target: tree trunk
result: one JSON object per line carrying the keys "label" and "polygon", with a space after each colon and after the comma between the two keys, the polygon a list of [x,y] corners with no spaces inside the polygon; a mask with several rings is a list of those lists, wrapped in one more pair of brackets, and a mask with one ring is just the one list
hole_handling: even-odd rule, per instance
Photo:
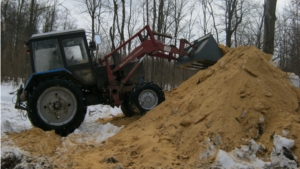
{"label": "tree trunk", "polygon": [[270,54],[273,54],[274,52],[274,42],[275,28],[276,14],[275,16],[277,0],[265,0],[265,6],[264,4],[265,11],[264,18],[265,16],[264,35],[264,39],[263,52]]}
{"label": "tree trunk", "polygon": [[[156,11],[157,13],[156,8],[156,0],[153,0],[153,20],[152,24],[153,24],[152,26],[152,30],[155,31],[156,17],[157,19]],[[152,64],[151,69],[151,79],[152,83],[154,81],[155,67],[155,59],[153,56],[151,60],[151,66]]]}
{"label": "tree trunk", "polygon": [[[120,44],[124,43],[125,42],[125,38],[124,34],[125,30],[124,32],[125,22],[125,0],[121,0],[122,4],[122,21],[121,25],[120,40]],[[123,56],[126,56],[126,49],[124,46],[123,51]]]}
{"label": "tree trunk", "polygon": [[149,24],[149,4],[148,0],[146,0],[146,22],[148,26]]}

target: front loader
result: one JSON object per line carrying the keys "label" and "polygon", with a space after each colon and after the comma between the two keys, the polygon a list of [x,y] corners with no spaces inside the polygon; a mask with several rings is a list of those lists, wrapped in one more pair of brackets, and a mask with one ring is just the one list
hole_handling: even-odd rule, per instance
{"label": "front loader", "polygon": [[[24,87],[20,87],[17,92],[17,100],[15,106],[18,109],[26,110],[31,123],[35,126],[45,130],[54,130],[59,134],[64,136],[74,131],[83,121],[87,110],[87,106],[99,104],[103,104],[120,107],[124,115],[128,117],[135,115],[142,115],[156,106],[165,100],[164,94],[161,88],[156,84],[144,80],[143,60],[146,56],[162,58],[173,60],[177,62],[178,67],[199,70],[204,69],[214,64],[222,55],[213,37],[209,34],[193,42],[189,42],[184,39],[178,39],[180,43],[178,48],[173,45],[166,45],[156,39],[155,36],[161,36],[165,38],[174,38],[172,36],[153,32],[148,25],[142,29],[106,56],[99,60],[95,60],[92,56],[96,46],[95,42],[92,42],[88,45],[84,29],[70,30],[38,34],[32,35],[26,44],[31,59],[32,73]],[[122,59],[120,52],[128,43],[138,39],[140,44]],[[99,35],[94,38],[100,40]],[[114,60],[112,65],[109,60]]]}

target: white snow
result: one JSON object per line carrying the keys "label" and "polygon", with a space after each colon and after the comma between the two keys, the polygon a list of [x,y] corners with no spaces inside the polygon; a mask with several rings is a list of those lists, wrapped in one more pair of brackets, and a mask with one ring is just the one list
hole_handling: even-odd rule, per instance
{"label": "white snow", "polygon": [[274,137],[273,143],[274,145],[273,151],[270,156],[273,166],[274,165],[285,168],[290,168],[292,169],[297,168],[297,164],[295,160],[290,160],[283,154],[286,153],[290,154],[291,157],[292,155],[294,159],[297,159],[297,157],[285,151],[283,148],[290,150],[294,145],[294,140],[288,139],[279,135],[275,134]]}
{"label": "white snow", "polygon": [[[221,136],[218,136],[218,141],[211,141],[216,139],[205,138],[204,142],[203,142],[206,147],[204,151],[200,153],[199,157],[200,161],[204,160],[205,161],[212,156],[216,155],[214,166],[211,168],[234,169],[250,169],[273,168],[278,168],[280,167],[292,169],[297,169],[297,164],[295,160],[291,160],[286,157],[283,152],[283,146],[289,149],[294,146],[294,140],[288,139],[279,135],[274,135],[274,147],[268,159],[259,159],[255,154],[260,151],[265,151],[264,145],[257,143],[253,140],[248,141],[248,145],[241,145],[240,148],[236,148],[230,152],[225,152],[224,150],[218,149],[218,145],[222,144]],[[294,159],[298,159],[293,154]]]}
{"label": "white snow", "polygon": [[218,152],[215,162],[217,164],[214,166],[227,169],[236,168],[251,169],[258,168],[262,168],[265,166],[269,166],[271,162],[265,162],[260,159],[259,160],[256,156],[257,151],[265,149],[262,145],[257,143],[253,140],[250,140],[248,145],[242,145],[241,148],[236,148],[232,151],[228,153],[220,149]]}
{"label": "white snow", "polygon": [[222,150],[219,150],[218,153],[216,161],[217,161],[217,165],[222,165],[222,167],[227,168],[232,168],[230,167],[234,166],[235,163],[232,157],[229,156],[229,154]]}
{"label": "white snow", "polygon": [[[294,140],[288,139],[275,134],[274,139],[274,148],[270,156],[269,160],[264,161],[256,157],[256,153],[259,151],[264,151],[265,147],[261,144],[257,143],[253,140],[250,140],[248,145],[242,145],[241,148],[236,148],[232,151],[228,153],[222,150],[218,150],[217,156],[215,162],[215,167],[219,168],[230,169],[235,169],[239,168],[248,169],[271,168],[277,168],[281,167],[291,169],[297,169],[297,163],[293,160],[288,159],[283,153],[282,147],[286,147],[291,148],[294,146]],[[296,160],[298,158],[293,155]]]}
{"label": "white snow", "polygon": [[294,146],[294,140],[289,139],[282,137],[281,136],[276,134],[275,136],[274,134],[274,140],[273,142],[275,147],[275,151],[276,153],[280,153],[282,151],[282,147],[286,147],[291,148]]}
{"label": "white snow", "polygon": [[1,136],[6,132],[20,132],[24,130],[27,130],[33,127],[30,122],[27,118],[24,113],[25,113],[23,110],[23,112],[14,108],[14,106],[13,102],[15,102],[14,95],[10,95],[9,93],[17,89],[15,88],[17,87],[13,87],[11,83],[4,83],[6,84],[1,84]]}
{"label": "white snow", "polygon": [[290,82],[292,84],[296,87],[300,88],[300,80],[299,76],[298,76],[294,73],[288,73],[288,79]]}

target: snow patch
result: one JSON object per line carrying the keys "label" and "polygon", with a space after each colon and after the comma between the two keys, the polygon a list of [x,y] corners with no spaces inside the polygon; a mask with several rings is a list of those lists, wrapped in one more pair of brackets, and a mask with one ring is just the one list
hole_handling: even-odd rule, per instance
{"label": "snow patch", "polygon": [[235,148],[232,152],[228,153],[222,150],[219,150],[215,161],[216,165],[214,166],[227,169],[236,168],[251,169],[258,168],[262,168],[267,165],[271,165],[270,164],[269,162],[265,162],[257,158],[256,155],[257,151],[266,149],[265,148],[265,147],[260,144],[256,143],[254,140],[250,140],[248,145],[242,145],[241,148]]}
{"label": "snow patch", "polygon": [[17,133],[22,131],[27,130],[33,127],[31,123],[27,117],[26,116],[26,112],[24,111],[18,110],[14,108],[13,100],[14,96],[9,94],[12,91],[16,90],[13,86],[9,85],[11,83],[5,83],[5,85],[1,84],[1,135],[5,133],[6,132],[15,132]]}
{"label": "snow patch", "polygon": [[217,155],[215,162],[215,166],[213,167],[220,168],[228,169],[237,168],[249,169],[262,168],[276,168],[280,167],[292,169],[297,169],[297,163],[296,161],[297,157],[293,155],[292,151],[289,150],[294,146],[294,140],[289,139],[282,137],[278,135],[274,135],[274,147],[272,153],[270,154],[270,158],[271,162],[265,162],[255,156],[258,151],[264,151],[265,147],[261,144],[257,143],[253,140],[250,140],[248,145],[242,145],[241,148],[236,148],[232,151],[228,153],[222,150],[218,150]]}
{"label": "snow patch", "polygon": [[78,142],[82,143],[83,142],[92,142],[96,144],[98,144],[105,140],[106,139],[114,135],[120,131],[123,127],[119,127],[115,126],[110,123],[104,124],[104,125],[100,123],[84,123],[71,134],[71,135],[76,134],[74,135],[79,135],[81,136],[79,140],[78,138]]}
{"label": "snow patch", "polygon": [[294,140],[288,139],[284,137],[280,137],[282,136],[276,134],[275,136],[274,134],[274,139],[273,143],[275,148],[275,152],[278,153],[280,153],[281,152],[283,147],[285,147],[292,148],[294,145]]}
{"label": "snow patch", "polygon": [[300,88],[300,80],[299,76],[294,73],[288,73],[288,79],[292,85],[294,85],[296,87]]}

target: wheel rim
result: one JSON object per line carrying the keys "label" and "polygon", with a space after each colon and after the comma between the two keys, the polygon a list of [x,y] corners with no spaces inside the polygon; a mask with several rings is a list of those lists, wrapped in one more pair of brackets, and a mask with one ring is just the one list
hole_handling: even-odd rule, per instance
{"label": "wheel rim", "polygon": [[77,102],[75,97],[71,91],[65,88],[61,87],[52,87],[47,89],[42,93],[38,99],[37,104],[38,113],[42,120],[47,123],[51,125],[58,126],[60,126],[67,123],[73,119],[76,113],[77,109]]}
{"label": "wheel rim", "polygon": [[144,109],[147,110],[149,110],[155,107],[158,103],[158,97],[155,91],[149,89],[145,89],[147,90],[144,90],[140,93],[138,98],[140,106]]}

